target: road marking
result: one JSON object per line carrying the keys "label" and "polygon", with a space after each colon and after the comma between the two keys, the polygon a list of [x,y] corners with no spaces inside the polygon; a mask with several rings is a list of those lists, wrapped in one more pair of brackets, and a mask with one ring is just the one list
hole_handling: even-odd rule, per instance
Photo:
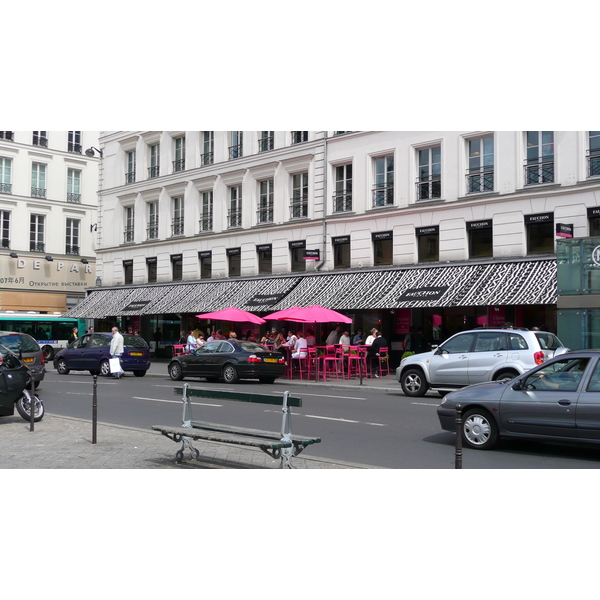
{"label": "road marking", "polygon": [[[170,403],[182,404],[182,400],[169,400],[152,398],[144,397],[132,397],[133,399],[137,399],[153,401],[159,402]],[[223,405],[217,404],[206,403],[198,402],[191,402],[192,405],[201,406],[223,407]]]}
{"label": "road marking", "polygon": [[434,404],[428,403],[412,402],[410,403],[414,405],[429,406],[438,407],[439,405],[439,403]]}
{"label": "road marking", "polygon": [[367,398],[362,397],[358,397],[340,396],[332,395],[312,394],[302,393],[302,396],[310,396],[326,398],[335,398],[344,399],[363,400],[367,400]]}
{"label": "road marking", "polygon": [[[359,424],[365,424],[367,425],[384,427],[389,425],[384,424],[368,422],[364,422],[342,418],[341,417],[337,418],[324,416],[314,415],[309,415],[296,413],[292,413],[294,417],[300,417],[320,419],[327,420],[337,421],[346,423]],[[280,411],[265,409],[264,412],[280,413]]]}

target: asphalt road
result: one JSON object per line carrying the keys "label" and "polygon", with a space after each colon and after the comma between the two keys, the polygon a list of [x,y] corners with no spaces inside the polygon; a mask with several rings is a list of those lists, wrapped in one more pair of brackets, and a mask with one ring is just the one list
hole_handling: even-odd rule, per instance
{"label": "asphalt road", "polygon": [[[453,469],[455,465],[454,434],[440,430],[436,414],[440,396],[432,394],[419,399],[408,398],[401,393],[367,389],[340,389],[323,383],[312,387],[295,386],[282,380],[267,388],[270,393],[281,393],[286,389],[303,399],[303,406],[292,413],[293,433],[322,437],[323,442],[304,451],[315,456],[386,468],[437,469]],[[160,424],[179,425],[182,419],[182,401],[172,392],[176,384],[166,376],[136,378],[130,374],[119,380],[97,377],[98,421],[142,428]],[[571,447],[544,443],[507,441],[494,451],[463,450],[463,469],[503,469],[598,468],[600,464],[600,448]],[[48,413],[88,419],[92,418],[93,378],[86,372],[58,375],[53,369],[49,369],[39,391]],[[194,419],[276,431],[281,426],[281,411],[274,407],[236,402],[203,400],[199,398],[192,403]],[[189,385],[240,391],[265,391],[265,386],[255,382],[246,382],[233,386],[206,383],[203,379],[188,380]]]}

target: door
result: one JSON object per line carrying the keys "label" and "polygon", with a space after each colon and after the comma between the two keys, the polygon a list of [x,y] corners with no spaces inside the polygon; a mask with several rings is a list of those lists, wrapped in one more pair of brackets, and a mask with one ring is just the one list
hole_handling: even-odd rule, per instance
{"label": "door", "polygon": [[469,375],[468,375],[470,351],[476,336],[475,332],[467,332],[454,336],[441,345],[430,360],[429,372],[430,376],[430,382],[435,385],[449,385],[464,386],[469,384]]}
{"label": "door", "polygon": [[506,334],[503,332],[478,332],[472,351],[469,355],[469,362],[468,366],[469,374],[469,383],[473,384],[492,380],[493,374],[498,372],[506,362],[507,358],[507,345]]}
{"label": "door", "polygon": [[586,439],[596,440],[600,439],[600,360],[595,360],[595,364],[591,365],[591,376],[589,381],[584,384],[584,388],[580,393],[576,411],[576,422],[578,437]]}
{"label": "door", "polygon": [[215,365],[216,355],[221,342],[217,340],[209,342],[199,348],[193,353],[185,357],[185,363],[187,367],[185,373],[186,375],[195,376],[218,376],[219,374]]}

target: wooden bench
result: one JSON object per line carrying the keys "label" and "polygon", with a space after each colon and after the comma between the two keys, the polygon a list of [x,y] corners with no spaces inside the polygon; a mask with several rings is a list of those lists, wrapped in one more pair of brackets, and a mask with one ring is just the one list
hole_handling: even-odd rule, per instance
{"label": "wooden bench", "polygon": [[[282,396],[267,394],[222,391],[214,389],[202,389],[190,388],[188,383],[181,387],[174,388],[174,394],[183,396],[183,423],[181,427],[157,425],[151,427],[177,443],[181,442],[182,446],[175,454],[176,462],[182,463],[185,448],[189,449],[192,457],[199,458],[200,452],[192,444],[192,440],[203,440],[259,448],[274,459],[280,459],[279,468],[292,468],[291,459],[301,453],[307,446],[321,442],[321,438],[293,436],[291,429],[291,407],[302,407],[302,400],[298,397],[291,397],[286,390]],[[191,396],[221,400],[228,400],[281,406],[283,415],[280,432],[272,432],[192,420]]]}

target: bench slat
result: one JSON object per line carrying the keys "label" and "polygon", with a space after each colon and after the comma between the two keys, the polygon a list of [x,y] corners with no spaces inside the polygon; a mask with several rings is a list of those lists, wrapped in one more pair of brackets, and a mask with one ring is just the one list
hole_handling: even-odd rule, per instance
{"label": "bench slat", "polygon": [[[234,392],[209,389],[200,389],[188,387],[187,392],[188,396],[192,396],[216,399],[223,399],[237,401],[266,404],[283,406],[283,395],[275,395],[259,394],[243,392]],[[302,407],[302,399],[299,397],[288,396],[288,407]],[[176,387],[173,394],[183,396],[184,391],[182,387]]]}
{"label": "bench slat", "polygon": [[[219,432],[246,435],[268,439],[281,440],[281,435],[280,433],[257,430],[234,426],[224,425],[201,421],[191,421],[192,428],[195,428]],[[293,442],[307,444],[318,443],[322,440],[319,438],[314,438],[304,437],[296,435],[292,435],[291,438]]]}

